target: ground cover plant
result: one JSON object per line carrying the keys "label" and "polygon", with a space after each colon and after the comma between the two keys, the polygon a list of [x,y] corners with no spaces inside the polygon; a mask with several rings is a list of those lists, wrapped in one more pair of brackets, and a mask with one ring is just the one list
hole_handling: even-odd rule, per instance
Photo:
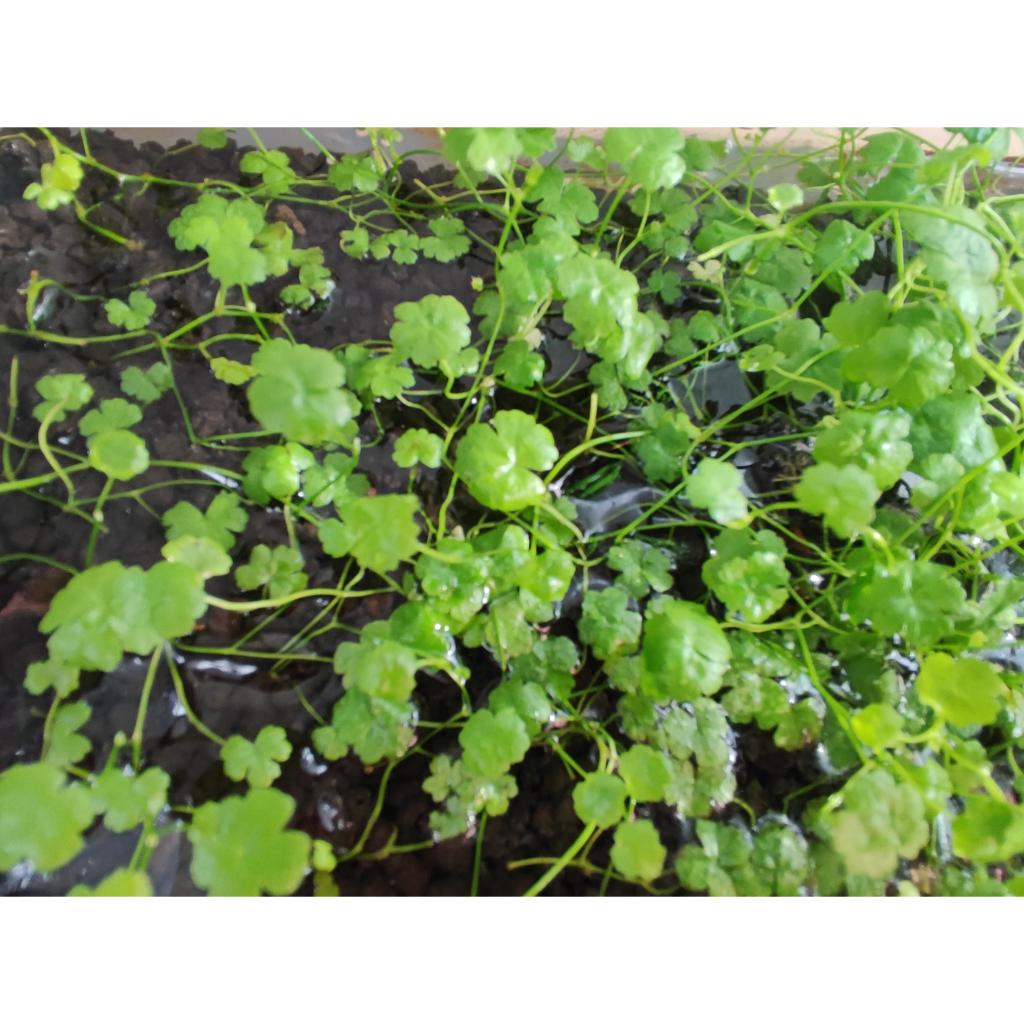
{"label": "ground cover plant", "polygon": [[0,138],[0,341],[4,354],[0,513],[0,869],[5,893],[415,894],[1014,895],[1024,894],[1024,678],[1021,659],[1024,203],[1007,185],[1007,129],[962,128],[937,152],[906,131],[844,130],[832,144],[802,154],[684,137],[674,129],[608,129],[600,139],[539,129],[448,129],[437,152],[406,153],[395,130],[368,130],[363,153],[269,149],[255,131],[241,149],[219,128],[170,151],[93,132],[7,131]]}

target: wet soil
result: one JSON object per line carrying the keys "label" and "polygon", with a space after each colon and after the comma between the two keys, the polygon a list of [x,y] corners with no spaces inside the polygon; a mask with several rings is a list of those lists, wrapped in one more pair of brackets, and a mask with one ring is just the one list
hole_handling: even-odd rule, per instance
{"label": "wet soil", "polygon": [[[97,223],[140,243],[133,252],[83,227],[68,206],[47,213],[19,197],[49,155],[48,147],[15,136],[0,143],[0,323],[25,328],[24,290],[33,274],[60,282],[40,294],[35,327],[70,339],[109,333],[101,299],[125,295],[131,281],[195,262],[195,254],[177,252],[167,233],[168,224],[195,192],[165,185],[119,191],[114,179],[89,170],[78,194]],[[246,646],[264,659],[189,654],[189,646],[231,646],[260,620],[210,609],[194,637],[180,644],[180,664],[191,704],[203,721],[220,734],[254,735],[266,723],[284,726],[296,749],[278,783],[299,805],[294,825],[344,851],[362,834],[377,797],[381,769],[367,769],[354,757],[326,763],[307,744],[315,722],[306,707],[328,718],[341,686],[330,665],[337,633],[312,639],[300,650],[323,661],[278,661],[273,656],[311,617],[308,602],[279,615]],[[297,338],[308,345],[331,346],[387,336],[396,304],[432,293],[451,294],[472,307],[471,279],[491,267],[485,251],[474,250],[452,265],[423,260],[412,266],[352,259],[338,249],[339,232],[351,225],[340,212],[278,201],[270,214],[291,224],[299,246],[320,246],[337,288],[328,301],[288,319]],[[50,564],[21,557],[0,562],[0,765],[38,758],[48,699],[30,696],[22,685],[27,664],[46,657],[39,622],[68,575]],[[509,870],[509,861],[556,855],[573,843],[580,827],[571,802],[572,781],[555,755],[535,748],[515,771],[519,794],[506,815],[487,822],[479,880],[481,895],[517,895],[532,883],[540,869]],[[85,373],[99,400],[119,395],[118,378],[127,365],[151,366],[155,353],[127,354],[137,341],[74,346],[0,334],[0,418],[7,424],[13,365],[17,362],[15,437],[34,438],[34,382],[47,373]],[[159,673],[146,720],[143,759],[171,774],[171,804],[196,805],[243,789],[224,777],[217,747],[189,726],[165,671]],[[106,531],[100,535],[93,562],[115,559],[145,566],[157,561],[165,539],[159,516],[183,499],[205,507],[218,483],[194,472],[155,466],[131,484],[145,489],[144,502],[116,497],[105,505]],[[470,835],[419,852],[347,862],[335,876],[344,895],[467,895],[476,841]],[[60,508],[61,484],[46,484],[33,493],[0,496],[0,555],[29,555],[80,568],[91,523]],[[137,146],[106,133],[92,133],[93,156],[128,173],[149,172],[177,179],[237,181],[239,153],[233,142],[221,150],[189,149],[180,154],[153,144]],[[173,352],[174,375],[196,435],[206,438],[256,429],[239,388],[228,388],[211,377],[204,359],[186,346]],[[132,730],[145,668],[143,659],[128,657],[111,673],[84,673],[80,696],[93,710],[85,731],[94,746],[86,767],[102,766],[116,732]],[[364,851],[428,839],[432,800],[420,789],[427,770],[422,757],[409,757],[393,771],[379,819]],[[94,883],[128,860],[137,836],[110,834],[97,825],[78,859],[51,876],[11,873],[0,881],[0,893],[60,893],[76,882]],[[197,462],[237,471],[246,451],[239,446],[191,445],[172,392],[148,407],[138,429],[156,460]],[[153,282],[147,290],[157,307],[152,326],[165,335],[213,307],[215,285],[205,273]],[[741,780],[753,762],[766,770],[758,790],[781,794],[815,777],[805,757],[784,755],[755,730],[737,741]],[[580,501],[581,526],[604,531],[626,521],[657,493],[626,472],[598,501]],[[193,894],[186,838],[180,833],[163,839],[149,866],[159,894]],[[380,444],[380,427],[369,415],[361,425],[366,445],[360,468],[380,493],[405,489],[407,476],[392,463],[390,435]],[[426,676],[415,692],[422,720],[443,721],[459,710],[458,695],[450,682]],[[251,508],[248,526],[235,549],[237,561],[257,543],[287,543],[281,512]],[[311,588],[336,584],[338,566],[313,543],[303,544]],[[596,894],[602,881],[568,870],[547,889],[549,895]],[[654,819],[671,852],[685,840],[683,823],[661,808]],[[699,536],[691,541],[692,560],[680,568],[680,594],[695,590],[701,554]],[[350,611],[354,627],[391,613],[389,600],[376,599]],[[258,309],[280,310],[279,281],[252,289]],[[13,453],[20,478],[48,471],[41,455]],[[289,154],[300,175],[324,170],[324,157],[294,151]],[[483,694],[496,680],[496,667],[482,663],[470,692]],[[82,450],[78,435],[53,428],[50,443]],[[205,323],[193,341],[232,329],[232,320]],[[733,391],[744,383],[732,364],[716,371]],[[388,434],[423,424],[411,417],[381,424]],[[457,746],[450,730],[429,744],[435,754]],[[100,482],[78,477],[79,497],[96,496]],[[406,181],[441,179],[411,166],[401,168]],[[245,358],[249,344],[223,345],[217,354]],[[212,582],[211,592],[233,597],[228,576]],[[639,889],[611,884],[608,894],[640,894]],[[586,747],[567,750],[589,767]],[[697,401],[714,382],[701,381],[693,392]],[[552,342],[552,372],[564,372]]]}

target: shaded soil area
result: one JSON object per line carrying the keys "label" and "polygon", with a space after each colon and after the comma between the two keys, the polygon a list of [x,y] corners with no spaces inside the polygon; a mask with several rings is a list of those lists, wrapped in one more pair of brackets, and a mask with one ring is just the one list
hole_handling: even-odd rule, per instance
{"label": "shaded soil area", "polygon": [[[33,275],[60,283],[41,290],[33,326],[70,339],[110,334],[102,300],[126,296],[132,282],[195,262],[196,254],[178,252],[166,231],[169,223],[196,195],[192,189],[159,185],[119,190],[115,179],[89,170],[78,194],[96,224],[137,241],[132,251],[83,227],[69,206],[47,213],[19,197],[49,157],[48,147],[16,136],[0,143],[0,323],[25,329],[25,289]],[[231,647],[262,620],[210,609],[196,635],[180,645],[180,664],[192,708],[216,733],[252,736],[266,723],[284,726],[296,750],[277,785],[297,799],[295,825],[343,852],[358,842],[377,800],[381,769],[367,769],[354,757],[326,763],[308,745],[315,722],[307,707],[327,718],[342,690],[329,662],[340,637],[334,632],[304,642],[300,650],[321,660],[281,660],[275,655],[316,613],[305,601],[278,615],[248,643],[249,658],[192,654],[189,646]],[[39,623],[67,575],[49,561],[80,567],[92,528],[88,516],[63,512],[61,483],[0,497],[0,556],[19,556],[0,563],[0,769],[39,756],[48,700],[31,696],[22,685],[27,665],[47,655]],[[350,258],[338,248],[339,232],[352,224],[338,211],[276,201],[269,214],[294,228],[296,246],[320,246],[337,287],[329,299],[305,313],[289,314],[289,325],[303,344],[330,346],[388,336],[395,305],[433,293],[453,295],[472,307],[472,277],[488,273],[492,263],[482,246],[451,265],[424,259],[412,266]],[[535,748],[515,771],[519,794],[506,815],[487,822],[480,870],[480,894],[513,895],[527,889],[542,869],[509,870],[510,861],[561,854],[581,830],[571,802],[572,780],[555,754]],[[184,410],[170,391],[147,408],[138,430],[156,461],[197,463],[237,471],[245,454],[244,444],[191,444],[182,415],[201,439],[256,430],[241,389],[214,380],[203,356],[184,345],[171,356]],[[155,351],[126,355],[139,341],[72,345],[2,334],[0,341],[0,418],[17,438],[35,438],[35,381],[49,373],[85,373],[97,400],[120,396],[119,375],[128,365],[151,366]],[[156,465],[109,500],[93,560],[148,566],[158,560],[165,537],[159,516],[180,500],[206,506],[220,484],[212,476]],[[159,673],[145,723],[143,760],[172,776],[171,805],[194,805],[243,790],[224,776],[217,746],[190,728],[166,671]],[[418,852],[349,861],[335,875],[343,895],[467,895],[476,843],[469,835]],[[238,149],[168,151],[152,143],[137,147],[106,133],[91,134],[92,154],[111,168],[178,179],[238,181]],[[145,669],[145,660],[128,656],[112,673],[83,673],[80,695],[93,711],[84,731],[94,746],[85,767],[103,766],[115,733],[132,731]],[[365,853],[428,839],[432,799],[421,790],[427,762],[412,755],[394,770]],[[76,882],[95,883],[130,858],[137,835],[109,833],[97,825],[78,859],[49,877],[11,872],[0,884],[3,893],[60,893]],[[405,490],[407,477],[390,459],[394,435],[426,422],[381,406],[379,418],[363,417],[361,469],[379,493]],[[765,792],[780,795],[816,778],[811,754],[785,755],[758,732],[737,739],[740,786],[756,760]],[[146,286],[157,307],[151,326],[164,336],[213,307],[216,284],[203,272]],[[581,525],[595,531],[627,521],[652,490],[625,475],[598,500],[579,502]],[[163,839],[149,866],[159,894],[193,894],[186,838],[180,832]],[[423,675],[415,693],[423,721],[444,721],[459,711],[459,695],[450,680]],[[281,511],[251,508],[248,526],[235,549],[236,564],[258,543],[288,543]],[[310,588],[336,586],[339,566],[320,550],[312,525],[299,524]],[[568,870],[546,890],[551,895],[596,894],[602,881]],[[346,611],[345,624],[358,627],[393,611],[392,599],[380,597]],[[684,823],[661,807],[653,817],[670,852],[688,839]],[[696,586],[703,553],[698,535],[679,569],[681,597]],[[498,680],[495,664],[477,653],[471,692],[477,698]],[[280,311],[281,278],[251,291],[259,310]],[[21,478],[48,472],[39,452],[9,454]],[[76,494],[86,505],[100,490],[99,473],[76,477]],[[289,152],[300,175],[324,171],[323,156]],[[207,321],[192,342],[239,328],[233,320]],[[80,437],[55,426],[49,444],[85,451]],[[409,187],[445,177],[408,166],[400,170]],[[458,752],[454,730],[430,740],[431,753]],[[551,374],[565,373],[574,356],[551,345]],[[249,342],[219,345],[218,354],[248,360]],[[420,493],[429,512],[440,491],[425,472]],[[214,595],[237,596],[228,576],[210,582]],[[722,391],[745,385],[733,366],[734,380],[698,384]],[[586,745],[566,748],[584,767],[595,767]],[[613,883],[607,893],[641,893]],[[611,839],[594,852],[601,863]],[[138,490],[141,502],[121,494]],[[579,476],[593,468],[583,459]]]}

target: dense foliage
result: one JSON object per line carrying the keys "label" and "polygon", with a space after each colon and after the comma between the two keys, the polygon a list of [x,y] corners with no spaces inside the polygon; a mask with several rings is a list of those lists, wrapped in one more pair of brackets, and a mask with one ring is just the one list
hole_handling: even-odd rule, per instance
{"label": "dense foliage", "polygon": [[[394,765],[415,758],[436,808],[421,847],[465,834],[482,842],[486,824],[517,800],[517,765],[542,748],[572,776],[578,838],[520,866],[532,895],[567,870],[634,884],[655,894],[1024,894],[1024,676],[1020,669],[1024,295],[1024,199],[999,193],[997,165],[1009,142],[1006,129],[958,129],[957,143],[934,153],[907,131],[844,132],[833,147],[794,156],[685,138],[673,129],[609,129],[600,141],[537,129],[452,129],[442,136],[450,181],[409,184],[394,130],[370,131],[368,152],[329,158],[325,174],[302,178],[287,153],[257,145],[240,159],[243,184],[165,181],[104,166],[80,146],[44,134],[53,158],[25,194],[45,211],[72,204],[83,221],[97,219],[76,197],[85,176],[108,176],[119,190],[189,186],[193,194],[168,227],[184,261],[157,276],[210,275],[218,284],[213,309],[168,335],[151,329],[150,277],[105,300],[110,336],[57,338],[33,325],[41,281],[26,282],[26,336],[40,344],[115,345],[150,362],[124,368],[121,397],[97,401],[85,375],[56,373],[35,381],[34,434],[3,433],[3,494],[21,490],[90,517],[94,539],[42,620],[50,657],[29,667],[24,686],[51,701],[42,748],[0,775],[0,871],[27,860],[41,872],[69,863],[94,825],[139,833],[134,856],[95,893],[143,895],[155,836],[184,830],[195,884],[214,895],[294,893],[312,872],[318,892],[345,891],[345,864],[366,848],[336,849],[292,826],[294,799],[274,784],[301,745],[327,760],[357,756],[385,787]],[[310,629],[336,636],[334,713],[304,737],[271,725],[252,736],[214,734],[188,706],[176,665],[176,646],[231,656],[246,649],[203,648],[200,628],[211,609],[251,615],[258,633],[281,608],[308,605]],[[175,362],[183,348],[204,359],[226,396],[244,396],[254,427],[239,437],[193,438],[208,460],[172,469],[218,469],[218,450],[245,448],[242,473],[225,472],[204,507],[183,501],[165,513],[163,559],[146,567],[92,558],[107,502],[141,500],[140,478],[157,463],[138,430],[150,403],[179,388]],[[408,264],[487,255],[472,307],[440,293],[397,304],[376,337],[318,348],[302,342],[301,312],[333,298],[325,262],[270,207],[344,209],[352,222],[337,241],[350,259]],[[171,674],[191,727],[217,745],[235,794],[197,806],[168,805],[169,775],[141,758],[144,712],[157,673]],[[136,728],[99,764],[80,731],[91,711],[78,692],[94,672],[111,672],[127,654],[146,660]],[[812,780],[781,794],[742,769],[736,736],[754,730],[783,757],[813,766]],[[359,467],[367,450],[383,444],[407,475],[405,491],[375,494]],[[215,316],[250,345],[249,359],[229,358],[189,334]],[[238,550],[249,514],[280,510],[281,543]],[[457,688],[461,711],[443,723],[422,720],[418,697],[436,687]],[[398,598],[395,609],[353,631],[343,611],[383,593]],[[311,589],[305,567],[311,544],[336,560],[336,585]],[[379,422],[389,403],[415,412],[420,425],[389,436]],[[278,300],[258,310],[248,289],[272,281]],[[19,470],[26,453],[42,453],[50,470],[28,477]],[[99,497],[79,499],[79,480],[99,473]],[[304,631],[287,644],[289,658],[305,657]],[[53,446],[55,425],[82,443]]]}

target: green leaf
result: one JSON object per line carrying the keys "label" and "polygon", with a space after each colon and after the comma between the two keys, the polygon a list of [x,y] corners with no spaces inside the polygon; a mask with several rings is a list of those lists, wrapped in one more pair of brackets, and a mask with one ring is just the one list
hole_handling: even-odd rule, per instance
{"label": "green leaf", "polygon": [[989,229],[978,212],[963,206],[900,214],[908,236],[920,244],[920,257],[932,282],[945,288],[964,316],[971,323],[983,322],[995,315],[999,302],[998,293],[993,285],[1000,268],[1000,258],[990,239]]}
{"label": "green leaf", "polygon": [[360,408],[353,394],[341,387],[345,381],[344,366],[328,352],[282,339],[275,339],[263,344],[251,361],[257,376],[248,389],[249,404],[254,416],[266,429],[281,433],[287,440],[304,444],[317,445],[327,441],[343,443],[346,437],[343,430]]}
{"label": "green leaf", "polygon": [[103,401],[98,409],[92,410],[82,417],[79,426],[79,432],[86,437],[105,432],[118,430],[130,427],[142,420],[142,414],[138,406],[118,398]]}
{"label": "green leaf", "polygon": [[575,573],[575,566],[572,558],[564,549],[552,548],[539,555],[530,557],[515,573],[514,584],[520,588],[520,599],[529,612],[531,620],[537,621],[551,617],[546,605],[565,597]]}
{"label": "green leaf", "polygon": [[291,169],[288,155],[279,150],[254,150],[244,154],[238,166],[243,173],[260,175],[266,191],[270,196],[283,196],[289,194],[291,185],[297,178],[295,171]]}
{"label": "green leaf", "polygon": [[141,655],[150,654],[159,643],[191,633],[206,604],[201,578],[188,566],[163,562],[146,571],[114,561],[92,567],[76,575],[54,598],[39,628],[45,633],[51,633],[49,644],[51,658],[77,668],[113,671],[125,651]]}
{"label": "green leaf", "polygon": [[126,481],[148,470],[150,460],[147,448],[143,440],[128,430],[108,430],[93,435],[88,441],[89,462],[91,466],[114,480]]}
{"label": "green leaf", "polygon": [[663,800],[671,779],[668,760],[662,752],[651,747],[643,745],[634,745],[622,754],[620,760],[619,771],[625,781],[630,797],[641,802],[654,802]]}
{"label": "green leaf", "polygon": [[285,762],[291,756],[292,748],[282,727],[273,725],[262,727],[254,742],[238,735],[230,736],[221,748],[220,754],[226,776],[236,781],[247,781],[252,788],[268,788],[281,774],[279,763]]}
{"label": "green leaf", "polygon": [[728,669],[731,656],[729,643],[720,626],[700,605],[690,602],[662,599],[656,610],[648,615],[643,634],[641,685],[643,691],[655,700],[691,701],[701,695],[710,695],[718,690]]}
{"label": "green leaf", "polygon": [[899,744],[903,735],[904,719],[891,705],[880,703],[873,703],[855,712],[851,717],[851,727],[859,740],[878,752]]}
{"label": "green leaf", "polygon": [[633,653],[638,646],[642,624],[640,613],[629,609],[632,599],[631,594],[622,588],[614,586],[599,590],[588,590],[583,600],[582,613],[579,629],[580,639],[590,647],[598,658],[606,662],[614,657]]}
{"label": "green leaf", "polygon": [[82,760],[88,753],[91,747],[91,741],[78,734],[78,729],[87,722],[91,715],[91,706],[81,701],[61,705],[54,716],[51,724],[49,740],[43,760],[60,768],[65,768]]}
{"label": "green leaf", "polygon": [[613,546],[608,552],[607,561],[608,567],[620,574],[616,584],[638,599],[644,597],[652,590],[661,593],[671,589],[673,582],[671,573],[672,559],[662,550],[640,540],[630,539]]}
{"label": "green leaf", "polygon": [[701,576],[704,582],[725,605],[730,614],[752,623],[763,622],[781,608],[788,598],[787,585],[790,577],[785,565],[786,548],[781,538],[770,530],[753,531],[747,530],[723,530],[715,540],[716,555],[704,563]]}
{"label": "green leaf", "polygon": [[253,379],[257,375],[251,366],[229,359],[221,357],[211,359],[210,366],[216,379],[231,385],[242,385]]}
{"label": "green leaf", "polygon": [[29,860],[36,871],[44,872],[53,871],[70,861],[83,847],[82,834],[93,821],[95,814],[91,797],[86,789],[77,783],[66,785],[67,779],[63,771],[50,763],[15,764],[0,775],[0,871],[7,872],[23,860]]}
{"label": "green leaf", "polygon": [[115,871],[96,886],[92,887],[82,884],[74,886],[68,891],[68,896],[80,897],[150,897],[154,895],[152,884],[147,874],[143,871],[122,868]]}
{"label": "green leaf", "polygon": [[52,686],[57,697],[62,699],[68,696],[79,687],[79,669],[51,659],[46,661],[33,663],[27,667],[24,683],[25,689],[31,694],[39,696]]}
{"label": "green leaf", "polygon": [[1005,862],[1024,851],[1024,807],[986,796],[972,794],[964,797],[964,811],[953,820],[952,828],[953,850],[956,856],[983,864]]}
{"label": "green leaf", "polygon": [[631,180],[643,188],[651,190],[670,188],[679,183],[686,169],[683,153],[685,141],[681,133],[674,128],[609,128],[604,132],[603,147],[609,159],[622,166]]}
{"label": "green leaf", "polygon": [[747,502],[742,492],[743,474],[728,462],[704,458],[688,478],[686,491],[688,500],[696,507],[706,509],[715,521],[724,525],[731,525],[744,518],[748,510]]}
{"label": "green leaf", "polygon": [[699,431],[682,410],[670,410],[658,403],[650,403],[644,407],[642,414],[643,424],[651,430],[650,434],[636,441],[635,447],[647,478],[654,483],[676,483],[682,476],[684,459]]}
{"label": "green leaf", "polygon": [[343,350],[343,357],[347,370],[349,385],[361,395],[368,395],[374,398],[395,398],[415,383],[415,377],[411,369],[400,360],[394,353],[378,357],[372,357],[366,349],[358,345],[347,345]]}
{"label": "green leaf", "polygon": [[411,265],[417,262],[421,241],[418,235],[404,229],[396,229],[378,237],[369,245],[369,252],[375,259],[382,260],[390,258],[396,263],[402,265]]}
{"label": "green leaf", "polygon": [[52,210],[75,201],[75,193],[83,178],[84,172],[81,164],[76,156],[70,152],[62,151],[57,154],[52,163],[43,163],[41,167],[41,182],[30,183],[24,190],[23,199],[35,200],[40,209]]}
{"label": "green leaf", "polygon": [[639,285],[635,275],[617,266],[608,255],[579,252],[558,264],[556,271],[557,288],[564,299],[562,317],[575,328],[570,339],[578,346],[607,362],[616,364],[616,372],[622,380],[631,381],[642,377],[651,358],[661,346],[661,340],[668,332],[664,322],[638,311]]}
{"label": "green leaf", "polygon": [[963,468],[973,468],[983,465],[995,456],[998,448],[993,431],[984,418],[985,408],[981,399],[975,394],[942,395],[914,411],[910,435],[914,458],[913,468],[920,470],[931,456],[952,456]]}
{"label": "green leaf", "polygon": [[422,252],[429,258],[442,262],[450,262],[466,254],[470,248],[470,240],[465,234],[466,229],[464,223],[455,216],[443,215],[429,219],[428,225],[432,234],[423,238],[421,242]]}
{"label": "green leaf", "polygon": [[838,303],[824,320],[824,324],[832,335],[846,348],[857,348],[869,341],[888,321],[890,314],[890,306],[886,293],[882,291],[869,291],[853,302],[845,301]]}
{"label": "green leaf", "polygon": [[814,267],[819,272],[852,274],[863,261],[870,259],[874,253],[874,240],[872,235],[844,220],[833,220],[826,228],[817,241],[814,254]]}
{"label": "green leaf", "polygon": [[161,520],[165,528],[168,540],[173,541],[185,537],[203,538],[207,539],[227,552],[231,550],[236,540],[234,535],[244,530],[249,517],[236,493],[224,491],[217,494],[204,512],[189,502],[179,502],[165,512]]}
{"label": "green leaf", "polygon": [[337,867],[337,859],[330,844],[326,841],[317,839],[313,841],[310,863],[314,870],[322,872],[331,872]]}
{"label": "green leaf", "polygon": [[365,496],[370,483],[365,476],[354,472],[358,464],[358,454],[348,455],[336,451],[324,457],[323,465],[312,465],[302,473],[302,491],[305,502],[314,507],[324,506],[332,502],[338,507],[343,507],[353,497]]}
{"label": "green leaf", "polygon": [[846,353],[842,363],[843,376],[854,382],[866,382],[877,388],[887,389],[891,400],[908,408],[915,408],[941,395],[947,390],[955,375],[952,346],[947,341],[938,339],[925,327],[911,327],[896,324],[879,329],[866,343]]}
{"label": "green leaf", "polygon": [[653,882],[663,873],[666,851],[652,822],[645,819],[622,822],[616,827],[610,856],[613,867],[628,879],[645,882]]}
{"label": "green leaf", "polygon": [[529,343],[523,339],[516,339],[509,342],[502,351],[494,365],[494,373],[503,379],[513,388],[528,389],[542,380],[546,363],[542,355],[532,350]]}
{"label": "green leaf", "polygon": [[790,823],[770,822],[756,833],[750,861],[756,875],[772,895],[797,896],[809,873],[810,865],[807,841]]}
{"label": "green leaf", "polygon": [[469,314],[458,300],[448,295],[428,295],[415,302],[402,302],[395,307],[395,321],[390,332],[395,354],[400,359],[407,359],[426,369],[440,368],[450,377],[455,375],[450,372],[454,360],[470,343]]}
{"label": "green leaf", "polygon": [[922,662],[915,686],[921,701],[950,723],[961,728],[990,724],[995,721],[1001,709],[1001,698],[1007,691],[998,671],[988,662],[969,657],[953,658],[944,653],[933,653]]}
{"label": "green leaf", "polygon": [[809,698],[788,706],[775,730],[773,737],[774,744],[783,750],[799,750],[815,740],[821,734],[823,713],[822,704],[817,698]]}
{"label": "green leaf", "polygon": [[475,423],[469,427],[457,450],[455,468],[475,499],[489,508],[507,512],[517,511],[542,502],[548,493],[544,482],[530,470],[545,471],[553,466],[558,454],[551,432],[526,413],[515,410],[497,412],[490,424]]}
{"label": "green leaf", "polygon": [[800,401],[807,402],[825,390],[838,390],[841,384],[838,356],[833,337],[822,334],[816,322],[808,319],[789,320],[767,342],[741,355],[740,365],[746,371],[764,371],[767,385],[783,394],[791,394]]}
{"label": "green leaf", "polygon": [[340,509],[340,520],[327,520],[321,523],[319,534],[324,550],[333,557],[341,557],[349,553],[361,565],[380,574],[393,571],[404,561],[411,559],[418,549],[420,528],[416,520],[420,502],[414,495],[385,495],[353,498]]}
{"label": "green leaf", "polygon": [[627,794],[626,784],[619,777],[606,772],[594,772],[587,775],[584,780],[575,786],[572,794],[573,806],[578,817],[586,824],[594,824],[601,828],[609,828],[621,821],[625,814],[625,805]]}
{"label": "green leaf", "polygon": [[206,610],[206,597],[200,575],[189,566],[178,563],[158,562],[144,573],[144,605],[150,627],[160,640],[168,640],[187,636],[194,631],[196,621]]}
{"label": "green leaf", "polygon": [[346,154],[330,165],[328,172],[328,182],[341,192],[372,193],[380,187],[381,176],[373,157],[369,155]]}
{"label": "green leaf", "polygon": [[929,647],[951,632],[955,618],[963,608],[965,599],[963,589],[949,570],[935,563],[901,560],[893,568],[883,563],[872,563],[869,571],[858,576],[851,588],[845,608],[856,622],[869,621],[873,631],[882,636],[900,635],[913,647]]}
{"label": "green leaf", "polygon": [[171,371],[164,363],[158,362],[143,370],[137,366],[130,366],[121,373],[120,386],[122,391],[144,404],[149,404],[157,400],[161,395],[172,387],[173,379]]}
{"label": "green leaf", "polygon": [[249,453],[243,462],[244,477],[243,488],[246,494],[260,504],[267,505],[272,497],[284,502],[299,491],[302,472],[316,464],[313,455],[299,444],[289,443],[285,445],[264,446]]}
{"label": "green leaf", "polygon": [[32,412],[33,416],[41,422],[47,417],[56,406],[60,410],[54,413],[50,422],[59,423],[64,421],[68,412],[74,412],[81,408],[91,400],[93,393],[92,386],[87,383],[83,374],[70,373],[66,374],[53,374],[42,377],[35,382],[35,389],[46,400],[35,405]]}
{"label": "green leaf", "polygon": [[394,461],[399,467],[408,469],[418,464],[435,469],[440,467],[444,450],[444,439],[425,429],[416,428],[405,431],[395,442],[394,453]]}
{"label": "green leaf", "polygon": [[828,462],[806,468],[794,489],[794,495],[802,511],[823,517],[826,526],[839,536],[846,538],[855,536],[869,527],[875,517],[875,505],[881,493],[871,475],[856,465],[835,466]]}
{"label": "green leaf", "polygon": [[253,548],[248,562],[235,570],[235,580],[240,590],[253,590],[266,586],[272,599],[279,599],[304,590],[308,583],[308,577],[304,570],[304,560],[300,552],[285,545],[276,546],[272,549],[266,545],[260,544]]}
{"label": "green leaf", "polygon": [[375,636],[364,631],[358,643],[343,642],[336,650],[334,658],[335,671],[342,675],[346,689],[358,688],[372,697],[384,699],[396,704],[406,701],[413,692],[419,660],[415,651],[399,640],[388,637]]}
{"label": "green leaf", "polygon": [[869,473],[880,490],[885,491],[896,483],[911,462],[913,451],[907,440],[911,427],[911,417],[901,409],[889,410],[882,409],[869,413],[852,410],[843,411],[836,424],[819,435],[815,443],[814,454],[817,463],[829,463],[837,466],[855,465]]}
{"label": "green leaf", "polygon": [[[530,737],[534,739],[551,719],[554,713],[552,705],[542,685],[536,682],[527,682],[517,679],[505,679],[488,695],[488,709],[497,714],[507,708],[516,714],[524,724]],[[513,660],[517,662],[522,661],[523,656]]]}
{"label": "green leaf", "polygon": [[527,202],[538,203],[540,211],[566,224],[568,229],[574,234],[578,233],[578,225],[590,223],[597,219],[599,210],[592,191],[579,181],[574,180],[562,170],[552,163],[541,169],[536,181],[525,198]]}
{"label": "green leaf", "polygon": [[789,182],[770,187],[767,194],[769,203],[779,212],[783,213],[790,209],[800,206],[803,202],[804,196],[802,189],[796,185]]}
{"label": "green leaf", "polygon": [[185,207],[169,225],[168,232],[179,250],[188,251],[203,248],[209,256],[208,272],[225,287],[257,284],[265,280],[269,273],[266,256],[255,245],[257,237],[265,226],[264,211],[256,203],[244,198],[230,200],[206,191],[197,202]]}
{"label": "green leaf", "polygon": [[459,741],[463,751],[463,760],[470,771],[494,780],[504,775],[512,765],[519,763],[524,757],[530,746],[530,739],[525,726],[518,714],[512,708],[505,708],[495,713],[483,708],[474,712],[459,733]]}
{"label": "green leaf", "polygon": [[896,871],[900,857],[915,857],[928,840],[929,830],[921,797],[914,785],[897,781],[885,770],[872,767],[860,771],[841,789],[842,809],[827,817],[828,833],[833,847],[843,859],[849,873],[881,879],[888,878]]}
{"label": "green leaf", "polygon": [[105,304],[104,309],[110,322],[116,326],[122,326],[128,331],[136,331],[148,325],[156,308],[155,304],[143,290],[134,290],[130,293],[128,303],[116,298],[110,300]]}
{"label": "green leaf", "polygon": [[386,757],[396,757],[406,750],[413,738],[414,708],[407,702],[384,699],[372,696],[357,687],[347,690],[334,707],[331,724],[313,730],[313,743],[317,750],[331,761],[343,757],[352,749],[364,764],[372,764]]}
{"label": "green leaf", "polygon": [[446,158],[473,176],[493,176],[505,174],[521,156],[536,157],[553,148],[555,141],[554,129],[532,128],[482,128],[449,128],[444,131],[443,151]]}
{"label": "green leaf", "polygon": [[153,820],[166,805],[170,778],[165,772],[158,768],[151,768],[139,775],[128,774],[110,766],[99,775],[94,782],[94,792],[104,817],[104,826],[112,831],[122,832],[130,831],[145,822]]}
{"label": "green leaf", "polygon": [[311,846],[310,838],[303,832],[285,829],[295,810],[294,799],[274,789],[252,789],[243,797],[231,796],[218,803],[208,802],[197,808],[187,832],[192,848],[191,876],[196,885],[214,896],[258,896],[264,892],[274,895],[288,895],[298,888],[306,872]]}
{"label": "green leaf", "polygon": [[343,230],[340,235],[340,249],[354,259],[362,259],[369,253],[370,247],[369,233],[366,228],[361,226],[351,229]]}
{"label": "green leaf", "polygon": [[209,149],[222,149],[228,144],[227,129],[223,128],[201,128],[197,134],[197,143],[202,146]]}

